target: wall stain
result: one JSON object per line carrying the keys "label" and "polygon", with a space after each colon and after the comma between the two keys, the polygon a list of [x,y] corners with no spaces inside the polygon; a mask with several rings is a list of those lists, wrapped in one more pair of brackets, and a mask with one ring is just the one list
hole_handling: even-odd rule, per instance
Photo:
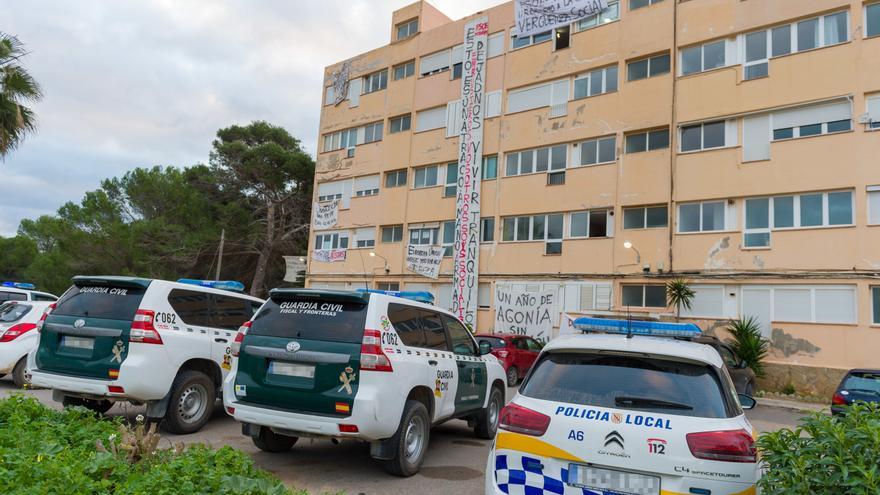
{"label": "wall stain", "polygon": [[710,249],[704,264],[704,268],[707,270],[718,269],[724,269],[729,268],[729,261],[722,259],[716,259],[722,252],[730,247],[730,236],[725,236],[713,245]]}
{"label": "wall stain", "polygon": [[759,256],[755,255],[752,261],[754,266],[758,268],[758,269],[762,269],[765,267],[765,263],[763,259]]}
{"label": "wall stain", "polygon": [[798,353],[803,352],[810,355],[814,355],[822,349],[816,346],[806,339],[794,337],[778,328],[773,328],[771,336],[771,342],[770,346],[775,349],[780,351],[785,357],[789,357]]}

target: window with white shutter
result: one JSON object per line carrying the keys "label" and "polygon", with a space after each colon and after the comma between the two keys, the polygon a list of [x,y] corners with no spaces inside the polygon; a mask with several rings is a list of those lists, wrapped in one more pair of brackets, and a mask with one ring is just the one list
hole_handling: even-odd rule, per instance
{"label": "window with white shutter", "polygon": [[451,50],[447,49],[430,55],[424,56],[420,59],[420,75],[425,76],[441,72],[449,69],[450,63]]}
{"label": "window with white shutter", "polygon": [[377,195],[379,191],[380,176],[378,174],[374,175],[366,176],[356,178],[354,182],[355,197],[360,197]]}
{"label": "window with white shutter", "polygon": [[446,127],[447,110],[447,106],[443,106],[417,112],[416,132],[419,132],[442,128]]}

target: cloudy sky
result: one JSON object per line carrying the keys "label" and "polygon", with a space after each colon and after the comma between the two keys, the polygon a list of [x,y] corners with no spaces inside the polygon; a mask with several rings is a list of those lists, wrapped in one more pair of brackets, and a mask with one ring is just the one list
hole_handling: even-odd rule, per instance
{"label": "cloudy sky", "polygon": [[[18,36],[30,52],[23,64],[41,84],[46,97],[34,107],[38,116],[38,131],[0,164],[0,236],[14,235],[21,219],[54,213],[65,201],[79,201],[85,191],[97,188],[100,180],[139,166],[166,165],[183,166],[206,161],[215,130],[236,123],[264,120],[286,127],[314,155],[320,107],[323,67],[388,42],[392,11],[414,0],[128,0],[34,1],[5,2],[1,31]],[[455,20],[504,0],[431,0],[434,5]]]}

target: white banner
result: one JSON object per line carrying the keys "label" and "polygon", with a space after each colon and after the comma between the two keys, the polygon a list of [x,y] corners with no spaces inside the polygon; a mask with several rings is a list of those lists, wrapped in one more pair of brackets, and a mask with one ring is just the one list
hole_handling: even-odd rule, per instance
{"label": "white banner", "polygon": [[332,75],[333,79],[332,84],[333,87],[334,105],[338,105],[343,101],[348,98],[350,72],[351,68],[351,61],[345,61],[337,72]]}
{"label": "white banner", "polygon": [[516,28],[514,34],[519,37],[545,32],[557,27],[567,26],[580,19],[597,14],[608,7],[608,0],[515,0],[515,6]]}
{"label": "white banner", "polygon": [[287,282],[297,282],[300,278],[300,272],[304,272],[306,269],[306,261],[304,257],[300,256],[283,256],[286,266],[286,271],[283,280]]}
{"label": "white banner", "polygon": [[442,260],[443,248],[434,246],[407,245],[406,265],[407,269],[426,277],[434,279],[438,279],[440,266]]}
{"label": "white banner", "polygon": [[510,333],[529,336],[543,343],[549,342],[553,325],[553,309],[556,297],[553,291],[537,292],[516,292],[499,289],[496,285],[495,298],[495,304],[496,316],[494,333]]}
{"label": "white banner", "polygon": [[314,230],[323,230],[332,228],[336,226],[338,222],[338,214],[340,203],[339,199],[334,201],[318,203],[314,203],[313,207],[314,215]]}
{"label": "white banner", "polygon": [[345,261],[347,253],[347,249],[317,249],[313,251],[312,259],[321,262],[338,262]]}
{"label": "white banner", "polygon": [[488,28],[488,17],[484,16],[466,23],[464,35],[460,109],[461,113],[461,126],[459,130],[459,150],[455,238],[453,246],[453,284],[452,311],[475,332],[477,324],[479,255],[480,241],[480,186],[482,159],[485,70]]}

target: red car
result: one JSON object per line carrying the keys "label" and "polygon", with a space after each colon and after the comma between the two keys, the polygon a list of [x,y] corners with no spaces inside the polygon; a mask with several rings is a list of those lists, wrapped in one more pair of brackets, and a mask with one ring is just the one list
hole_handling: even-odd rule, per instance
{"label": "red car", "polygon": [[532,366],[540,353],[542,346],[539,342],[527,336],[508,334],[475,334],[475,338],[478,344],[484,341],[488,342],[492,349],[491,353],[501,361],[507,375],[508,386],[515,386],[521,378],[525,376]]}

